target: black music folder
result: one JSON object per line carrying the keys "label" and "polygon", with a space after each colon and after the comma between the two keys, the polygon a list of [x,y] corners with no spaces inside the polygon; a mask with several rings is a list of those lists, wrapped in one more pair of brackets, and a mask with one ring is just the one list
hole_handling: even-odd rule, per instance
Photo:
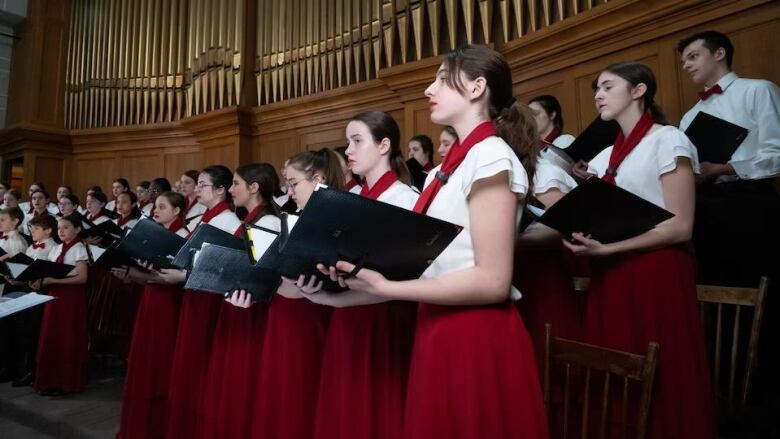
{"label": "black music folder", "polygon": [[731,157],[747,136],[749,131],[747,129],[702,111],[700,111],[688,127],[685,133],[697,149],[699,162],[707,162],[723,164],[728,163]]}
{"label": "black music folder", "polygon": [[293,229],[286,236],[284,226],[278,242],[279,254],[274,251],[273,244],[257,264],[263,266],[267,263],[275,264],[283,276],[295,278],[302,273],[310,273],[318,262],[327,265],[333,265],[339,260],[349,261],[361,267],[377,270],[391,280],[402,280],[417,279],[440,253],[447,247],[462,229],[460,226],[381,202],[343,191],[319,188],[312,195]]}
{"label": "black music folder", "polygon": [[109,246],[123,237],[125,233],[124,230],[111,220],[109,220],[93,226],[83,231],[84,238],[97,237],[101,238],[100,246],[105,247]]}
{"label": "black music folder", "polygon": [[23,264],[7,263],[6,266],[11,273],[11,277],[20,282],[26,282],[35,281],[47,277],[60,279],[68,277],[75,267],[74,265],[64,264],[41,259],[35,259],[28,265]]}
{"label": "black music folder", "polygon": [[176,268],[172,263],[175,256],[183,246],[186,240],[175,233],[168,230],[163,226],[149,219],[142,219],[133,227],[117,245],[116,249],[131,258],[150,262],[154,268]]}
{"label": "black music folder", "polygon": [[254,265],[247,259],[246,251],[205,243],[195,256],[193,265],[186,282],[185,288],[219,294],[224,294],[240,289],[244,289],[251,294],[255,301],[269,302],[278,288],[282,278],[276,271]]}
{"label": "black music folder", "polygon": [[591,177],[568,193],[542,215],[539,222],[559,231],[568,239],[573,232],[581,232],[603,243],[612,243],[639,235],[653,228],[658,224],[674,216],[672,213],[626,190],[595,177]]}
{"label": "black music folder", "polygon": [[249,259],[253,265],[257,263],[265,252],[269,249],[278,237],[280,233],[276,231],[263,227],[252,224],[244,224],[242,228],[242,232],[244,239],[244,243]]}
{"label": "black music folder", "polygon": [[202,248],[204,243],[245,251],[245,245],[242,239],[209,224],[201,224],[190,237],[181,247],[175,255],[172,264],[176,267],[191,270],[194,254]]}
{"label": "black music folder", "polygon": [[588,161],[592,160],[595,156],[609,146],[613,145],[620,131],[620,125],[615,121],[604,121],[598,116],[590,125],[584,129],[567,148],[562,149],[552,145],[547,146],[550,150],[571,164],[573,164],[581,160]]}

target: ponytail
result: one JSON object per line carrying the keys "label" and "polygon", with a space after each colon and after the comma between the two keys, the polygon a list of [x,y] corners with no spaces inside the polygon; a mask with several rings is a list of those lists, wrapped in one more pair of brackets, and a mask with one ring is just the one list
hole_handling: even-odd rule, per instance
{"label": "ponytail", "polygon": [[315,174],[320,173],[324,179],[324,183],[330,188],[340,190],[345,190],[345,185],[343,171],[337,153],[329,148],[323,148],[316,151],[304,151],[297,154],[290,158],[287,165],[292,167],[305,175],[307,179],[311,179]]}
{"label": "ponytail", "polygon": [[497,133],[512,149],[522,164],[528,176],[529,186],[528,193],[533,195],[533,185],[537,162],[541,149],[541,144],[538,139],[537,127],[532,112],[526,104],[516,101],[501,110],[498,116],[493,120]]}

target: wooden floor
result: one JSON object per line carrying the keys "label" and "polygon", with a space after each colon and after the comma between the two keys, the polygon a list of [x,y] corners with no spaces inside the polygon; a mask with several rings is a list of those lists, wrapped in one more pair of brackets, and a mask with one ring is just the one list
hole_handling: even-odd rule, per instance
{"label": "wooden floor", "polygon": [[104,439],[113,438],[118,430],[120,413],[121,396],[125,369],[120,365],[99,364],[90,366],[90,377],[87,387],[83,393],[56,397],[43,397],[34,392],[31,387],[14,388],[8,383],[0,384],[0,439],[30,439],[67,438]]}

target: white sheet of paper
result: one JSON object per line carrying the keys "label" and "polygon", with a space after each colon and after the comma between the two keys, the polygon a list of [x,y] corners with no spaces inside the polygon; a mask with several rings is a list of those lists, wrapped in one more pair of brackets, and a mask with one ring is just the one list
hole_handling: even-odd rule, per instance
{"label": "white sheet of paper", "polygon": [[0,300],[0,318],[2,318],[18,312],[46,302],[54,299],[53,296],[39,294],[39,293],[32,292],[17,298],[11,299],[7,298]]}

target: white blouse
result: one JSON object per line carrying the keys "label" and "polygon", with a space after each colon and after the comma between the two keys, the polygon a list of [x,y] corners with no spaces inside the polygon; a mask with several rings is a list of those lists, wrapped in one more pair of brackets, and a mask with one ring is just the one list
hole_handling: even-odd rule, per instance
{"label": "white blouse", "polygon": [[[69,249],[64,258],[63,262],[64,264],[75,265],[76,262],[81,261],[88,261],[89,259],[86,248],[83,243],[79,242]],[[62,250],[64,244],[58,244],[49,254],[49,261],[56,261]]]}
{"label": "white blouse", "polygon": [[377,198],[377,200],[389,204],[409,210],[412,210],[419,196],[417,192],[409,186],[400,181],[396,181]]}
{"label": "white blouse", "polygon": [[557,189],[563,193],[567,193],[577,186],[576,181],[559,165],[551,161],[541,154],[536,165],[536,171],[534,177],[534,185],[533,190],[535,195],[540,195],[552,189]]}
{"label": "white blouse", "polygon": [[228,233],[233,234],[240,225],[241,227],[241,222],[234,212],[228,209],[222,212],[210,220],[208,224],[218,228]]}
{"label": "white blouse", "polygon": [[6,239],[0,239],[0,247],[11,257],[19,253],[24,253],[26,250],[28,245],[26,240],[21,236],[19,232],[15,231],[11,231],[5,233]]}
{"label": "white blouse", "polygon": [[[683,132],[672,126],[664,126],[649,132],[628,155],[617,169],[616,181],[617,185],[661,207],[665,207],[660,176],[676,169],[678,156],[690,159],[694,172],[699,173],[699,166],[697,152],[694,146]],[[614,146],[610,146],[597,155],[589,164],[589,171],[601,178],[605,173],[609,163],[609,158]]]}
{"label": "white blouse", "polygon": [[[461,164],[449,177],[447,183],[442,186],[437,195],[431,202],[427,215],[465,227],[453,241],[433,262],[424,273],[422,277],[432,277],[475,266],[474,249],[470,232],[470,220],[468,199],[473,183],[478,180],[491,177],[504,171],[508,171],[507,183],[511,191],[517,195],[518,199],[516,217],[516,225],[520,222],[524,199],[528,190],[528,177],[526,172],[513,150],[503,139],[493,135],[472,147]],[[431,183],[440,168],[440,164],[430,172],[426,180],[426,186]],[[515,287],[511,287],[510,296],[513,301],[521,297],[520,293]]]}

